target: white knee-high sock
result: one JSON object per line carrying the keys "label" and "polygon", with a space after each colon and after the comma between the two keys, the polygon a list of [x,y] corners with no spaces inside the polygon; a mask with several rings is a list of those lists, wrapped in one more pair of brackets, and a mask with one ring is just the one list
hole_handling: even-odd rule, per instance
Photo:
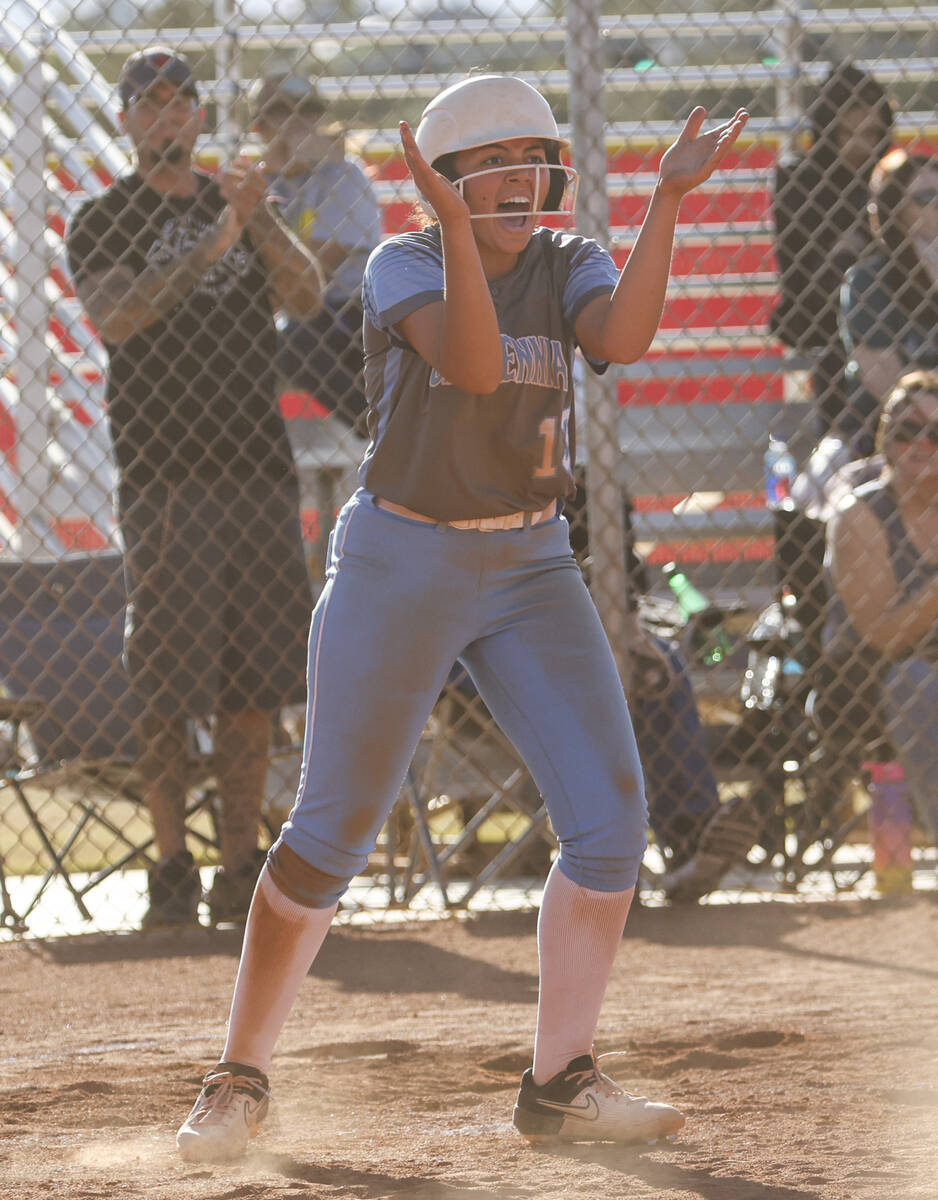
{"label": "white knee-high sock", "polygon": [[540,969],[538,1012],[533,1071],[535,1083],[544,1084],[575,1057],[590,1052],[615,954],[620,944],[634,889],[616,892],[603,892],[581,887],[567,878],[555,862],[548,876],[538,919],[538,946]]}
{"label": "white knee-high sock", "polygon": [[276,1039],[329,929],[338,904],[325,909],[306,908],[289,899],[274,883],[265,864],[260,874],[247,921],[240,963],[232,1002],[223,1061],[243,1063],[268,1073]]}

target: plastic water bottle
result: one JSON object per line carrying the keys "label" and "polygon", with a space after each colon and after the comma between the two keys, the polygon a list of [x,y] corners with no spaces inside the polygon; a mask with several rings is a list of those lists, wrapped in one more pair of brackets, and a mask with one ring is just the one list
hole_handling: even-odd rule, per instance
{"label": "plastic water bottle", "polygon": [[878,890],[883,893],[911,892],[913,885],[911,845],[912,816],[903,769],[897,762],[863,763],[870,776],[869,790],[871,801],[869,816],[869,828],[874,857],[873,865]]}
{"label": "plastic water bottle", "polygon": [[663,567],[663,572],[677,601],[682,618],[690,630],[691,647],[706,666],[716,666],[732,653],[732,641],[724,628],[720,609],[711,603],[704,594],[697,589],[672,561]]}
{"label": "plastic water bottle", "polygon": [[766,502],[769,509],[778,507],[790,498],[792,485],[797,472],[797,465],[785,441],[770,435],[763,461],[765,481]]}

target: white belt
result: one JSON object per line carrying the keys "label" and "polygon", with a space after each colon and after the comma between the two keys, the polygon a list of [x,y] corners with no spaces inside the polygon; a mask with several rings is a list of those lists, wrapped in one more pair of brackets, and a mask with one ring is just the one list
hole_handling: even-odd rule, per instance
{"label": "white belt", "polygon": [[518,529],[537,525],[554,517],[557,511],[557,501],[552,501],[542,510],[535,512],[524,511],[493,517],[448,521],[441,521],[409,509],[404,506],[377,496],[376,503],[378,507],[396,514],[425,523],[464,530],[473,530],[486,532]]}

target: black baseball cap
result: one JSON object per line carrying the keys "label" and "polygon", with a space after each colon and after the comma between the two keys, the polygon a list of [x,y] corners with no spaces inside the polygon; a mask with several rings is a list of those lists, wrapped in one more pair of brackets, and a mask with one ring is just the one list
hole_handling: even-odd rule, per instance
{"label": "black baseball cap", "polygon": [[325,113],[326,107],[313,82],[301,76],[284,72],[265,76],[252,87],[250,95],[251,115],[254,120],[273,111],[281,110],[319,116]]}
{"label": "black baseball cap", "polygon": [[118,90],[122,106],[125,109],[136,101],[149,87],[159,82],[164,81],[198,99],[197,85],[191,67],[185,57],[169,48],[159,46],[147,50],[134,53],[127,59],[122,68],[118,85]]}

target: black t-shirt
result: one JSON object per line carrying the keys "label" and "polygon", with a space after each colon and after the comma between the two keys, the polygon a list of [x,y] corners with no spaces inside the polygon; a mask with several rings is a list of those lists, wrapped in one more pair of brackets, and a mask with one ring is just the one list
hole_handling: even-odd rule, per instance
{"label": "black t-shirt", "polygon": [[[168,482],[188,476],[244,478],[259,472],[276,479],[293,473],[290,443],[276,401],[273,367],[276,339],[266,268],[246,233],[171,311],[119,345],[109,344],[108,411],[116,457],[124,482],[141,485],[158,478]],[[68,263],[76,281],[120,264],[135,274],[195,244],[225,205],[217,186],[209,177],[199,174],[196,194],[190,197],[165,196],[151,188],[135,173],[119,179],[107,191],[83,205],[71,223],[67,237]]]}
{"label": "black t-shirt", "polygon": [[824,170],[811,152],[781,164],[777,173],[773,201],[776,252],[780,276],[779,302],[771,317],[771,330],[786,344],[804,353],[812,347],[839,348],[838,319],[839,290],[846,270],[856,261],[856,255],[845,249],[845,239],[868,245],[872,239],[867,212],[870,195],[867,178],[836,165]]}

